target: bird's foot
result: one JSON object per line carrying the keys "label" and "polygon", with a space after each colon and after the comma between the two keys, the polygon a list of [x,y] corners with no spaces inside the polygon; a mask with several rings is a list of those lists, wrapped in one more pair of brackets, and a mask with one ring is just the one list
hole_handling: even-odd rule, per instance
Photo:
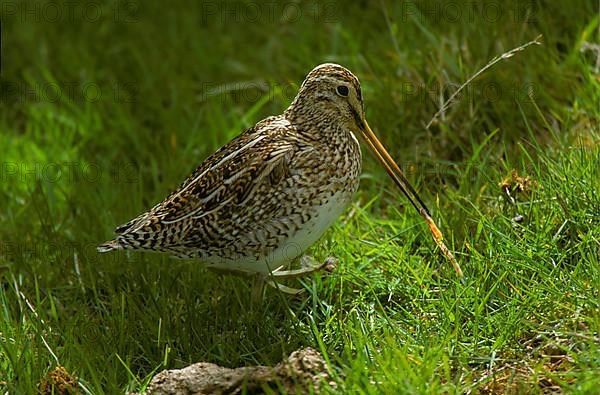
{"label": "bird's foot", "polygon": [[336,269],[339,264],[339,259],[335,257],[331,256],[326,258],[322,263],[318,263],[313,257],[308,255],[304,255],[300,260],[301,267],[306,268],[312,268],[316,271],[324,271],[328,273],[332,273]]}
{"label": "bird's foot", "polygon": [[303,293],[305,289],[300,289],[289,287],[278,282],[274,280],[269,275],[259,274],[254,278],[252,289],[252,300],[256,303],[260,303],[263,297],[264,291],[264,285],[267,284],[272,287],[284,293],[291,295],[297,295]]}
{"label": "bird's foot", "polygon": [[271,280],[266,280],[266,284],[267,284],[276,289],[284,293],[291,295],[298,295],[304,292],[304,289],[289,287],[278,282]]}
{"label": "bird's foot", "polygon": [[271,272],[271,277],[280,280],[293,279],[324,270],[328,272],[332,272],[340,261],[334,257],[327,257],[323,263],[317,263],[313,257],[305,255],[300,258],[300,263],[301,267],[299,269],[283,270],[279,268]]}
{"label": "bird's foot", "polygon": [[265,282],[276,289],[288,294],[295,295],[302,293],[304,289],[291,288],[274,280],[285,280],[298,278],[320,271],[325,271],[330,273],[337,267],[339,260],[334,257],[327,257],[323,263],[317,263],[313,257],[305,255],[300,258],[300,269],[282,270],[280,268],[275,270],[270,274],[269,278],[265,279]]}
{"label": "bird's foot", "polygon": [[300,268],[296,269],[285,270],[281,267],[274,270],[270,273],[256,275],[253,287],[253,300],[260,300],[264,289],[264,284],[267,284],[276,289],[284,293],[292,295],[297,295],[303,293],[305,289],[300,289],[287,286],[280,283],[279,280],[286,280],[298,278],[320,271],[324,271],[330,273],[338,266],[339,260],[334,257],[327,257],[323,263],[317,263],[313,257],[305,255],[300,258]]}

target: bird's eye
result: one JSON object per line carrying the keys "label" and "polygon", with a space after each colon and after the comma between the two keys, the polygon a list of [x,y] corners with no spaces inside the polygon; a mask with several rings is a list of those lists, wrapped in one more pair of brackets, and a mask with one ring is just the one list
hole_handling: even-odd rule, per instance
{"label": "bird's eye", "polygon": [[344,97],[348,96],[349,92],[349,90],[347,86],[341,85],[337,87],[336,90],[339,95]]}

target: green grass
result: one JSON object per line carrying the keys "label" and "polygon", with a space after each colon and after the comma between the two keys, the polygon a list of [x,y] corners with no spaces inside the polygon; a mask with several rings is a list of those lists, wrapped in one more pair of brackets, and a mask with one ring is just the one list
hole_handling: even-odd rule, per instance
{"label": "green grass", "polygon": [[[32,393],[45,375],[60,364],[79,379],[82,387],[95,394],[142,390],[156,371],[206,360],[230,367],[277,363],[299,347],[312,346],[325,354],[339,391],[350,393],[540,393],[552,390],[570,393],[597,393],[600,382],[600,80],[596,53],[586,47],[600,44],[598,2],[513,2],[492,4],[417,2],[290,2],[283,6],[249,2],[147,3],[112,1],[102,2],[37,1],[1,3],[3,39],[0,112],[0,392]],[[310,251],[318,260],[334,254],[342,262],[332,275],[306,278],[306,297],[295,301],[269,288],[262,304],[250,303],[251,284],[247,280],[208,273],[199,263],[143,253],[97,255],[95,245],[111,237],[112,228],[150,207],[180,183],[203,158],[248,126],[287,107],[304,75],[317,63],[336,61],[352,69],[362,81],[368,119],[431,208],[467,276],[462,284],[433,243],[426,227],[368,154],[362,179],[354,204]],[[543,33],[543,43],[500,63],[473,82],[430,130],[423,129],[446,96],[495,56],[532,39]],[[514,171],[532,181],[522,193],[513,188],[514,205],[498,184]]]}

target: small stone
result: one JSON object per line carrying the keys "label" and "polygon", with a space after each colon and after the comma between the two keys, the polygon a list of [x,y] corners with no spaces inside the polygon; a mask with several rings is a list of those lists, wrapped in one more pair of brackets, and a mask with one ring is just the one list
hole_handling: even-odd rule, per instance
{"label": "small stone", "polygon": [[524,216],[519,214],[512,218],[513,222],[518,223],[519,223],[523,222],[525,218]]}

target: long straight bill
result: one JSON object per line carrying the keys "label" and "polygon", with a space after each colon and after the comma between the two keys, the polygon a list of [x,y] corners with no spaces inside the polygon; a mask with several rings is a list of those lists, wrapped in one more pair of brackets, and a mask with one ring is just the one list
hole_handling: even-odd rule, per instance
{"label": "long straight bill", "polygon": [[410,202],[424,219],[427,223],[435,241],[442,251],[452,264],[459,277],[463,278],[463,273],[458,263],[451,252],[443,242],[443,235],[434,222],[428,209],[416,191],[412,186],[402,171],[378,139],[370,128],[366,120],[362,120],[362,132],[367,143],[377,158],[384,167],[389,175],[400,189],[407,197]]}

